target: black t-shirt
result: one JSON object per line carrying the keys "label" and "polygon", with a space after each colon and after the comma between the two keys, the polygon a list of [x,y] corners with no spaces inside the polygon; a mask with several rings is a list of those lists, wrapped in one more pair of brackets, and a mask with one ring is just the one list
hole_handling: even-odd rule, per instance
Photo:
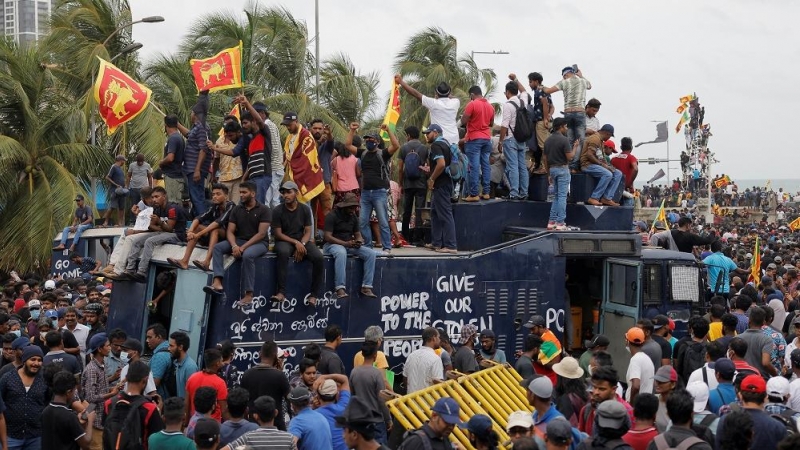
{"label": "black t-shirt", "polygon": [[165,145],[163,154],[166,158],[170,153],[174,154],[174,158],[172,162],[161,166],[163,174],[171,178],[183,178],[182,167],[186,143],[180,132],[177,131],[171,134],[170,134]]}
{"label": "black t-shirt", "polygon": [[672,347],[669,341],[663,337],[658,335],[652,334],[652,338],[661,348],[662,359],[670,359],[672,356]]}
{"label": "black t-shirt", "polygon": [[[276,403],[276,408],[279,412],[284,410],[283,403],[290,390],[290,386],[288,380],[282,371],[272,367],[260,365],[249,368],[243,375],[239,385],[250,393],[249,400],[250,412],[254,411],[253,406],[255,399],[264,395],[268,395],[274,399]],[[275,426],[281,430],[286,430],[286,425],[283,414],[279,413],[275,419]]]}
{"label": "black t-shirt", "polygon": [[304,236],[305,227],[310,227],[312,224],[311,209],[306,205],[298,202],[294,211],[289,210],[283,203],[275,207],[272,213],[272,227],[281,229],[282,233],[295,240],[299,240]]}
{"label": "black t-shirt", "polygon": [[[400,157],[406,164],[406,159],[410,153],[416,153],[419,159],[419,164],[424,165],[428,159],[428,148],[418,140],[414,139],[407,142],[400,147]],[[423,173],[420,173],[420,177],[414,179],[410,179],[405,176],[405,173],[402,173],[404,189],[426,189],[427,176]]]}
{"label": "black t-shirt", "polygon": [[182,241],[186,241],[186,225],[188,218],[183,208],[173,203],[168,203],[163,207],[154,207],[154,211],[153,214],[157,215],[162,221],[175,220],[174,228],[172,232]]}
{"label": "black t-shirt", "polygon": [[389,189],[388,165],[391,155],[385,150],[380,149],[373,151],[366,151],[362,149],[357,153],[360,160],[362,175],[362,189],[366,190]]}
{"label": "black t-shirt", "polygon": [[714,236],[703,237],[693,233],[680,230],[670,230],[679,252],[691,253],[694,246],[711,244],[717,238]]}
{"label": "black t-shirt", "polygon": [[329,347],[323,346],[318,366],[318,370],[320,374],[345,374],[345,368],[341,359],[335,350],[334,350]]}
{"label": "black t-shirt", "polygon": [[[436,140],[430,145],[429,160],[429,165],[432,173],[435,169],[438,159],[444,158],[445,164],[445,169],[451,164],[452,153],[447,142],[442,140]],[[445,187],[452,184],[452,179],[445,170],[434,180],[434,188],[438,188]]]}
{"label": "black t-shirt", "polygon": [[544,150],[549,166],[564,166],[568,164],[566,154],[571,150],[568,138],[559,132],[555,132],[548,137],[544,144]]}
{"label": "black t-shirt", "polygon": [[[229,222],[237,225],[235,230],[236,238],[241,239],[248,240],[258,233],[259,223],[270,223],[272,219],[271,210],[263,204],[256,202],[255,206],[248,210],[246,206],[242,204],[236,205],[232,211]],[[269,239],[266,234],[264,240]]]}
{"label": "black t-shirt", "polygon": [[64,370],[68,371],[73,374],[80,374],[82,370],[82,367],[78,360],[75,356],[62,351],[58,353],[49,353],[44,356],[43,361],[43,365],[53,364],[54,363],[61,364]]}
{"label": "black t-shirt", "polygon": [[[78,419],[75,412],[62,403],[51,403],[42,411],[41,421],[42,425],[41,448],[51,450],[76,450],[81,449],[76,440],[86,434]],[[95,429],[95,432],[101,432]]]}
{"label": "black t-shirt", "polygon": [[333,237],[345,241],[349,241],[355,238],[355,233],[359,231],[359,219],[357,214],[350,215],[341,208],[336,208],[325,217],[325,222],[324,231],[331,232]]}

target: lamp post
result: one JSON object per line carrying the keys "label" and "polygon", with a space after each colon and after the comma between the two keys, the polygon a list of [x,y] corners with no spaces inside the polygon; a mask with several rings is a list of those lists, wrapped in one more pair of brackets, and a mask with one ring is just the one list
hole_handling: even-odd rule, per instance
{"label": "lamp post", "polygon": [[122,30],[126,28],[135,24],[142,23],[154,23],[163,22],[165,19],[161,16],[149,16],[141,19],[124,24],[115,29],[102,43],[103,47],[105,47],[111,39],[113,37]]}
{"label": "lamp post", "polygon": [[474,55],[477,54],[481,54],[502,55],[506,55],[510,54],[509,52],[501,50],[494,50],[490,51],[470,51],[471,59],[474,59]]}
{"label": "lamp post", "polygon": [[316,100],[319,104],[319,96],[320,74],[320,56],[319,33],[319,0],[315,0],[315,39],[314,37],[315,45],[315,64],[316,62],[315,73],[316,77],[315,84],[315,90]]}

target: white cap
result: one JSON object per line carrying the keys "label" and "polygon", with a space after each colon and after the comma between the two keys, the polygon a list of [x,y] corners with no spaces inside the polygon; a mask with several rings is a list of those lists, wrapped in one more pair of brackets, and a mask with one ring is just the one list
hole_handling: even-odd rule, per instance
{"label": "white cap", "polygon": [[769,396],[785,398],[789,394],[790,388],[790,382],[785,378],[781,376],[777,376],[769,379],[766,386],[767,394]]}
{"label": "white cap", "polygon": [[709,390],[708,385],[703,382],[698,380],[690,383],[686,386],[686,390],[691,394],[694,399],[693,411],[696,413],[700,413],[706,410],[709,397]]}
{"label": "white cap", "polygon": [[56,288],[56,284],[54,280],[46,280],[44,284],[44,291],[53,290]]}
{"label": "white cap", "polygon": [[515,427],[522,427],[528,429],[532,428],[534,425],[534,423],[531,412],[521,411],[514,411],[509,415],[507,423],[507,431],[509,431]]}

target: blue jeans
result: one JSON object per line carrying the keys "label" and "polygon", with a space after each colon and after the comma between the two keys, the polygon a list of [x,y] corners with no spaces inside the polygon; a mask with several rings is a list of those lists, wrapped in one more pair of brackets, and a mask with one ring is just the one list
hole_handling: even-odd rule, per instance
{"label": "blue jeans", "polygon": [[[582,169],[583,172],[593,177],[598,179],[597,184],[591,195],[592,200],[593,199],[599,200],[603,198],[611,200],[614,196],[620,177],[615,175],[607,169],[597,164],[592,164]],[[617,171],[621,177],[621,172]]]}
{"label": "blue jeans", "polygon": [[347,248],[338,244],[325,243],[323,249],[324,254],[333,256],[334,260],[334,274],[335,290],[346,288],[346,264],[348,255],[355,255],[364,261],[364,265],[362,281],[362,288],[372,288],[374,276],[376,257],[378,253],[374,250],[365,246],[357,248]]}
{"label": "blue jeans", "polygon": [[256,187],[256,199],[260,204],[265,204],[267,197],[267,193],[272,183],[272,175],[257,175],[259,176],[252,177],[247,180],[255,183]]}
{"label": "blue jeans", "polygon": [[381,238],[381,243],[384,250],[391,250],[392,246],[391,241],[391,235],[388,220],[387,189],[373,189],[371,190],[363,190],[361,194],[360,207],[360,227],[361,233],[368,246],[372,246],[372,234],[370,224],[370,217],[373,210],[375,210],[379,225]]}
{"label": "blue jeans", "polygon": [[196,182],[193,179],[193,174],[185,174],[186,180],[186,187],[192,203],[192,212],[195,217],[204,214],[207,210],[205,195],[205,186],[208,174],[206,173],[201,173],[201,177],[200,181]]}
{"label": "blue jeans", "polygon": [[529,175],[526,164],[526,148],[525,143],[521,143],[512,137],[507,137],[503,142],[503,153],[505,154],[506,162],[505,172],[510,185],[510,198],[527,198],[529,182]]}
{"label": "blue jeans", "polygon": [[571,148],[575,140],[579,140],[580,144],[569,166],[573,169],[580,169],[580,154],[584,144],[586,128],[586,117],[585,112],[582,111],[578,112],[568,112],[563,115],[567,122],[568,130],[567,135]]}
{"label": "blue jeans", "polygon": [[41,437],[31,437],[20,439],[13,438],[9,436],[7,438],[8,450],[41,450]]}
{"label": "blue jeans", "polygon": [[565,224],[567,198],[571,177],[569,168],[566,166],[549,167],[549,173],[553,183],[554,189],[554,199],[551,206],[549,221],[558,224]]}
{"label": "blue jeans", "polygon": [[431,202],[431,242],[434,248],[440,248],[457,249],[455,226],[451,198],[453,190],[452,181],[448,179],[448,183],[443,186],[434,188],[432,193]]}
{"label": "blue jeans", "polygon": [[[268,249],[266,242],[262,241],[245,249],[242,255],[241,282],[242,289],[245,293],[249,292],[253,292],[255,273],[255,259],[267,253]],[[212,265],[215,279],[217,277],[223,278],[225,273],[224,262],[224,256],[232,253],[232,245],[226,240],[217,243],[213,249]],[[236,239],[237,245],[241,246],[247,241],[243,239]]]}
{"label": "blue jeans", "polygon": [[[468,186],[467,195],[476,197],[479,193],[479,184],[482,185],[482,194],[488,194],[490,190],[490,183],[491,167],[489,163],[489,158],[492,148],[490,139],[476,139],[465,142],[465,152],[469,162]],[[482,183],[478,182],[482,179]]]}
{"label": "blue jeans", "polygon": [[[93,224],[89,223],[91,224],[78,225],[74,236],[72,245],[76,246],[78,243],[82,234],[85,230],[93,228]],[[62,246],[66,245],[71,227],[65,227],[62,232],[62,237],[60,243]]]}

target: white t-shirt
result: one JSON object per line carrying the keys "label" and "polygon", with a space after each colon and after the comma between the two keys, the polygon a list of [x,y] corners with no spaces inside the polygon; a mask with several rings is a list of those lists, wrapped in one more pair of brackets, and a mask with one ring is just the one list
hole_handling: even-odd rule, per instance
{"label": "white t-shirt", "polygon": [[795,379],[790,383],[789,390],[790,395],[787,406],[789,406],[792,410],[796,411],[800,410],[800,379]]}
{"label": "white t-shirt", "polygon": [[708,367],[708,363],[705,363],[703,367],[693,371],[687,383],[687,385],[695,381],[704,382],[703,375],[702,371],[706,370],[707,384],[710,390],[718,388],[718,382],[715,375],[715,370]]}
{"label": "white t-shirt", "polygon": [[[144,394],[148,394],[157,390],[152,373],[153,372],[148,372],[148,379]],[[120,379],[125,379],[127,375],[129,365],[127,364],[123,366],[123,367],[120,373]],[[126,381],[124,389],[127,393],[128,388],[128,384]]]}
{"label": "white t-shirt", "polygon": [[457,144],[459,140],[459,135],[456,123],[456,119],[460,106],[460,100],[457,98],[432,98],[422,95],[422,105],[428,109],[430,114],[431,124],[437,124],[442,127],[444,137],[450,144]]}
{"label": "white t-shirt", "polygon": [[640,351],[633,356],[630,361],[626,377],[629,388],[626,393],[626,401],[630,401],[631,391],[630,387],[632,379],[640,379],[640,388],[639,393],[652,393],[653,391],[654,376],[655,370],[651,359],[644,352]]}

